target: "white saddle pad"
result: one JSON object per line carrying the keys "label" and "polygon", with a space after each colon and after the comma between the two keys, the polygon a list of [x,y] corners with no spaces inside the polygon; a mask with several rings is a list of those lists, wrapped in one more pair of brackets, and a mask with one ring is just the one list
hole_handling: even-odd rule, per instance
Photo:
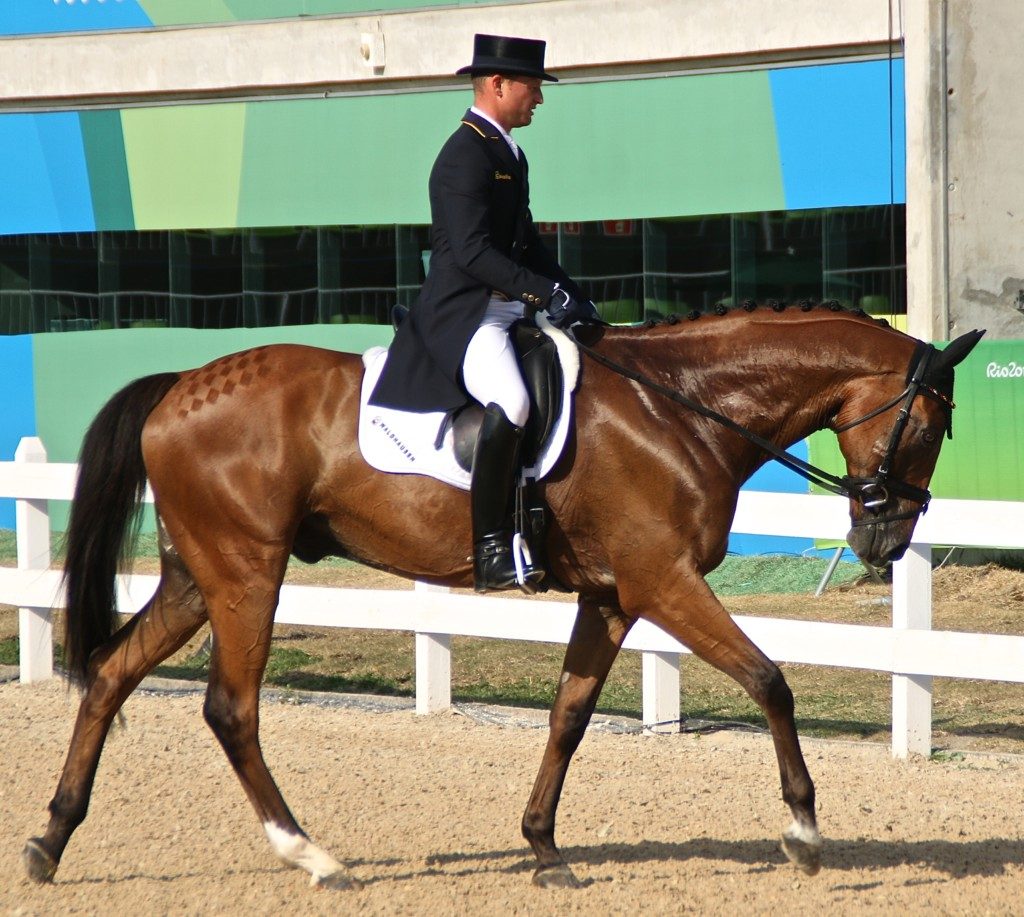
{"label": "white saddle pad", "polygon": [[[366,404],[386,362],[388,351],[382,347],[375,347],[362,354],[365,370],[361,389],[358,440],[362,455],[370,466],[383,472],[420,474],[429,476],[464,490],[470,489],[470,474],[459,465],[454,454],[452,428],[447,429],[441,448],[435,448],[436,438],[445,416],[444,412],[428,413],[413,413]],[[579,359],[577,347],[565,334],[550,327],[543,329],[555,340],[564,376],[561,410],[555,427],[541,451],[536,465],[523,471],[523,476],[539,480],[549,473],[559,458],[566,442],[571,419],[572,395],[578,381]]]}

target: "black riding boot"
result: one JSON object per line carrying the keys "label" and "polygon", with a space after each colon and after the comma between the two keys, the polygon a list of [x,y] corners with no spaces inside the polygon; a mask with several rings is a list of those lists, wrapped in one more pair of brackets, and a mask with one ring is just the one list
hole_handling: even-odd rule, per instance
{"label": "black riding boot", "polygon": [[[516,568],[512,552],[511,509],[514,479],[519,467],[519,454],[523,430],[510,422],[500,406],[493,402],[486,407],[474,453],[471,483],[471,502],[474,549],[474,583],[477,593],[517,586]],[[526,583],[523,591],[533,592],[533,586],[543,578],[544,571],[528,566],[524,571]]]}

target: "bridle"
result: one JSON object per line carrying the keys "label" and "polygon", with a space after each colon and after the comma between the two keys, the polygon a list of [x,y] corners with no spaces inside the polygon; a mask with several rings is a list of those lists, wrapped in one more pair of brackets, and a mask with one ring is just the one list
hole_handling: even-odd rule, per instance
{"label": "bridle", "polygon": [[[951,437],[951,413],[954,406],[952,400],[925,381],[932,358],[938,351],[930,344],[919,342],[912,361],[913,369],[908,375],[908,382],[903,392],[858,418],[833,429],[838,434],[849,430],[899,405],[900,409],[890,434],[885,453],[875,474],[868,477],[836,476],[803,460],[723,415],[657,382],[644,374],[616,363],[582,342],[576,337],[576,342],[582,352],[599,364],[703,416],[736,433],[772,456],[783,465],[829,492],[855,500],[871,515],[853,522],[853,526],[878,525],[915,517],[926,512],[931,499],[931,492],[891,476],[892,465],[910,417],[913,404],[919,394],[938,400],[948,412],[947,434]],[[884,515],[878,513],[895,495],[919,504],[916,509]]]}
{"label": "bridle", "polygon": [[951,417],[954,404],[951,399],[926,382],[928,368],[932,358],[938,351],[931,344],[919,343],[915,353],[916,364],[905,389],[898,395],[854,421],[832,428],[837,435],[881,414],[903,401],[890,434],[884,456],[875,474],[867,478],[844,476],[841,480],[852,488],[858,488],[855,492],[847,494],[860,502],[865,510],[874,513],[889,502],[891,494],[919,503],[918,509],[879,517],[865,518],[853,522],[854,526],[877,524],[915,517],[926,512],[931,498],[931,492],[891,477],[891,467],[910,416],[914,401],[919,394],[933,398],[945,408],[947,413],[947,436],[952,437]]}

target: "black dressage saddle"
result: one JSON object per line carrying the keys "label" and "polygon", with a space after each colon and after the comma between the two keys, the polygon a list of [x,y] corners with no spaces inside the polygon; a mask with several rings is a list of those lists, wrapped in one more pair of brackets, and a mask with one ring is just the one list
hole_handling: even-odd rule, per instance
{"label": "black dressage saddle", "polygon": [[[524,433],[522,451],[522,464],[527,467],[534,465],[540,451],[550,435],[560,415],[564,381],[554,341],[529,320],[516,321],[508,331],[516,353],[521,373],[529,395],[530,410]],[[464,470],[471,471],[474,450],[483,416],[483,406],[474,402],[448,415],[438,434],[437,443],[441,444],[450,426],[453,431],[456,461]],[[392,321],[396,329],[409,311],[405,306],[395,305],[392,310]]]}

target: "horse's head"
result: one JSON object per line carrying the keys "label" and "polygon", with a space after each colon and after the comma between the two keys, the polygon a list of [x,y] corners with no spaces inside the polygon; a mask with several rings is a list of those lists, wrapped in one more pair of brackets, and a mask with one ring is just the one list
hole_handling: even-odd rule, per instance
{"label": "horse's head", "polygon": [[909,363],[903,388],[895,388],[892,374],[867,374],[856,380],[833,424],[849,471],[844,481],[851,498],[852,528],[848,536],[849,544],[863,561],[879,566],[902,557],[908,546],[918,517],[927,507],[930,496],[927,488],[936,464],[944,434],[952,438],[952,424],[954,367],[968,355],[985,331],[973,331],[959,337],[941,352],[919,341]]}

